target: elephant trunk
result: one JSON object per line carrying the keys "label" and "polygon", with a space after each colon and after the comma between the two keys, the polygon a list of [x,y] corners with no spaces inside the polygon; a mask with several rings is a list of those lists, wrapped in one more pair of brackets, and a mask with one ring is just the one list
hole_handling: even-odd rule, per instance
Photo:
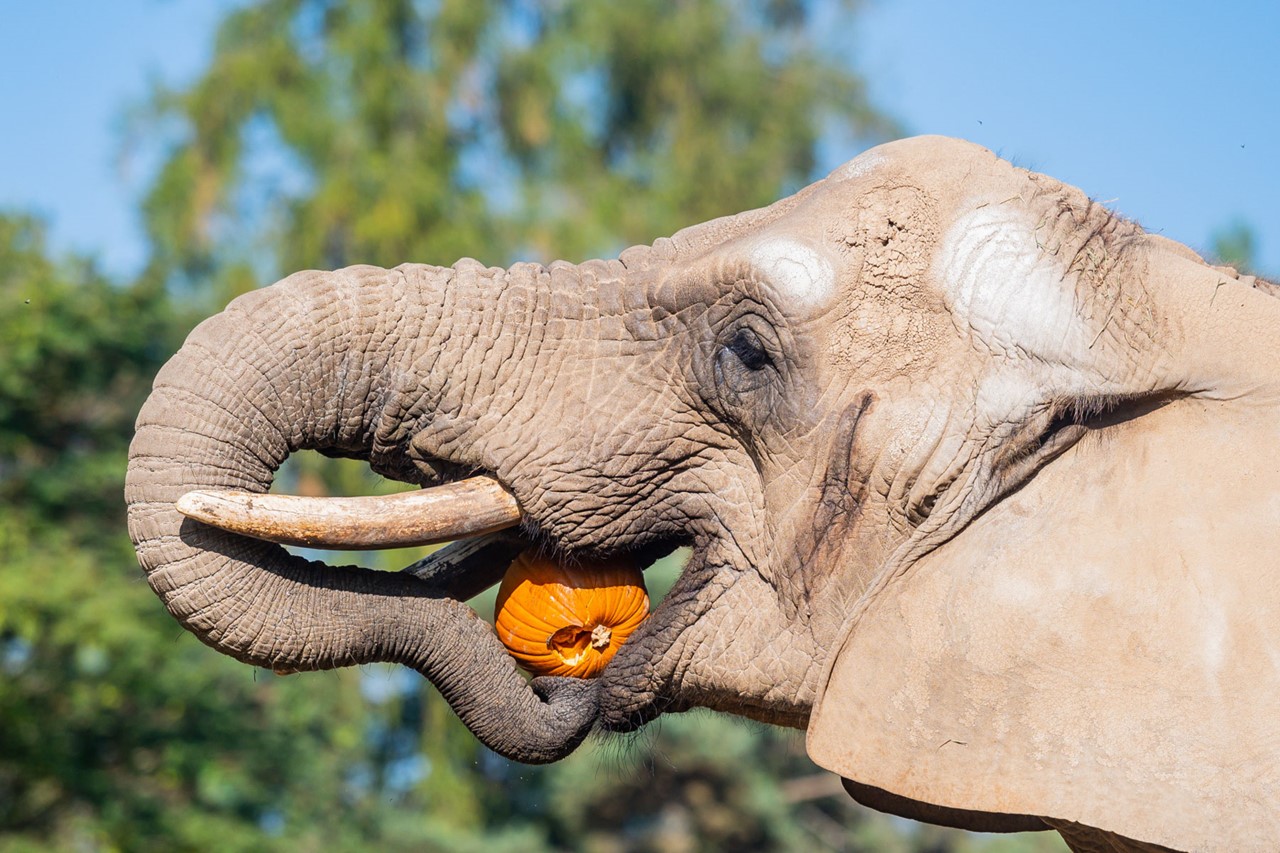
{"label": "elephant trunk", "polygon": [[[567,678],[525,682],[489,627],[469,608],[409,575],[332,566],[291,555],[278,545],[244,537],[183,518],[174,503],[193,488],[267,492],[276,469],[290,453],[304,448],[370,460],[378,468],[414,479],[406,456],[404,378],[423,367],[423,342],[445,321],[460,329],[459,306],[450,295],[453,271],[420,266],[386,270],[363,267],[330,273],[302,272],[274,286],[238,298],[221,314],[200,325],[161,372],[138,420],[126,483],[129,530],[149,583],[173,615],[206,644],[244,662],[281,671],[316,670],[379,661],[410,665],[432,681],[478,738],[501,755],[531,763],[555,760],[573,750],[589,732],[596,715],[595,685]],[[429,397],[442,393],[420,376]]]}

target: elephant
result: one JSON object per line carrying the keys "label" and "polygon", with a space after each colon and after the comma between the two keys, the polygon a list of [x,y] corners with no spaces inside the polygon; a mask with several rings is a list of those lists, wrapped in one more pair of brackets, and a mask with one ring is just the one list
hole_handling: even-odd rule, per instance
{"label": "elephant", "polygon": [[[706,222],[607,260],[487,267],[478,262],[301,272],[236,300],[197,327],[156,378],[131,446],[126,492],[129,529],[148,582],[177,620],[213,648],[253,665],[292,672],[392,660],[421,671],[485,745],[520,762],[561,759],[593,731],[629,732],[662,715],[702,707],[806,731],[808,754],[866,805],[908,817],[983,831],[1058,830],[1074,849],[1271,849],[1280,835],[1280,593],[1275,556],[1280,519],[1280,289],[1143,229],[1071,187],[962,140],[917,136],[876,147],[772,206]],[[300,448],[364,460],[380,475],[435,490],[488,479],[498,520],[438,568],[414,574],[331,566],[292,555],[273,542],[185,517],[176,504],[189,491],[238,490],[243,513],[263,512],[275,469]],[[674,586],[597,679],[525,678],[464,599],[502,576],[498,552],[515,542],[585,561],[629,554],[644,564],[685,545],[692,554]],[[393,534],[404,518],[374,523],[373,540]]]}

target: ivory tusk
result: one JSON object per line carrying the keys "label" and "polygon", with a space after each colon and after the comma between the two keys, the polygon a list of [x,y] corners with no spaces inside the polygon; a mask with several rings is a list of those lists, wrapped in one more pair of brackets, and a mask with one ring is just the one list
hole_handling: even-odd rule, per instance
{"label": "ivory tusk", "polygon": [[424,490],[382,496],[320,498],[237,491],[193,491],[182,496],[175,506],[183,515],[234,533],[287,545],[340,550],[361,550],[425,545],[489,533],[517,525],[522,515],[514,497],[495,479],[481,476]]}

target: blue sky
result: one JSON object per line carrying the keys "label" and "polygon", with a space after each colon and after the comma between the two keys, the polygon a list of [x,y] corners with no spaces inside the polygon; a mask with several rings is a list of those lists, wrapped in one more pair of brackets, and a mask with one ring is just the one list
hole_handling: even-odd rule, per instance
{"label": "blue sky", "polygon": [[[874,0],[855,31],[827,30],[824,36],[869,76],[873,98],[915,133],[938,133],[971,139],[1015,161],[1074,184],[1152,229],[1204,250],[1216,230],[1242,220],[1256,229],[1262,270],[1280,275],[1280,2],[1059,2]],[[0,20],[0,164],[0,208],[35,210],[50,219],[54,245],[98,255],[107,271],[126,276],[139,268],[146,250],[134,210],[147,178],[147,165],[125,138],[125,110],[143,100],[154,80],[176,85],[193,78],[209,57],[214,24],[229,0],[114,0],[110,3],[10,3]],[[828,152],[830,167],[858,152],[841,150]]]}

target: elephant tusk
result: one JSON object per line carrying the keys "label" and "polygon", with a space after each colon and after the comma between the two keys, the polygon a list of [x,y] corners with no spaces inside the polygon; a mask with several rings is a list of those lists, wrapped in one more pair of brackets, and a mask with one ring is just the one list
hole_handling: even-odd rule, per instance
{"label": "elephant tusk", "polygon": [[424,490],[382,496],[320,498],[235,491],[192,491],[182,496],[175,506],[183,515],[234,533],[286,545],[343,550],[356,550],[419,546],[490,533],[517,525],[522,517],[516,500],[496,479],[480,476]]}

